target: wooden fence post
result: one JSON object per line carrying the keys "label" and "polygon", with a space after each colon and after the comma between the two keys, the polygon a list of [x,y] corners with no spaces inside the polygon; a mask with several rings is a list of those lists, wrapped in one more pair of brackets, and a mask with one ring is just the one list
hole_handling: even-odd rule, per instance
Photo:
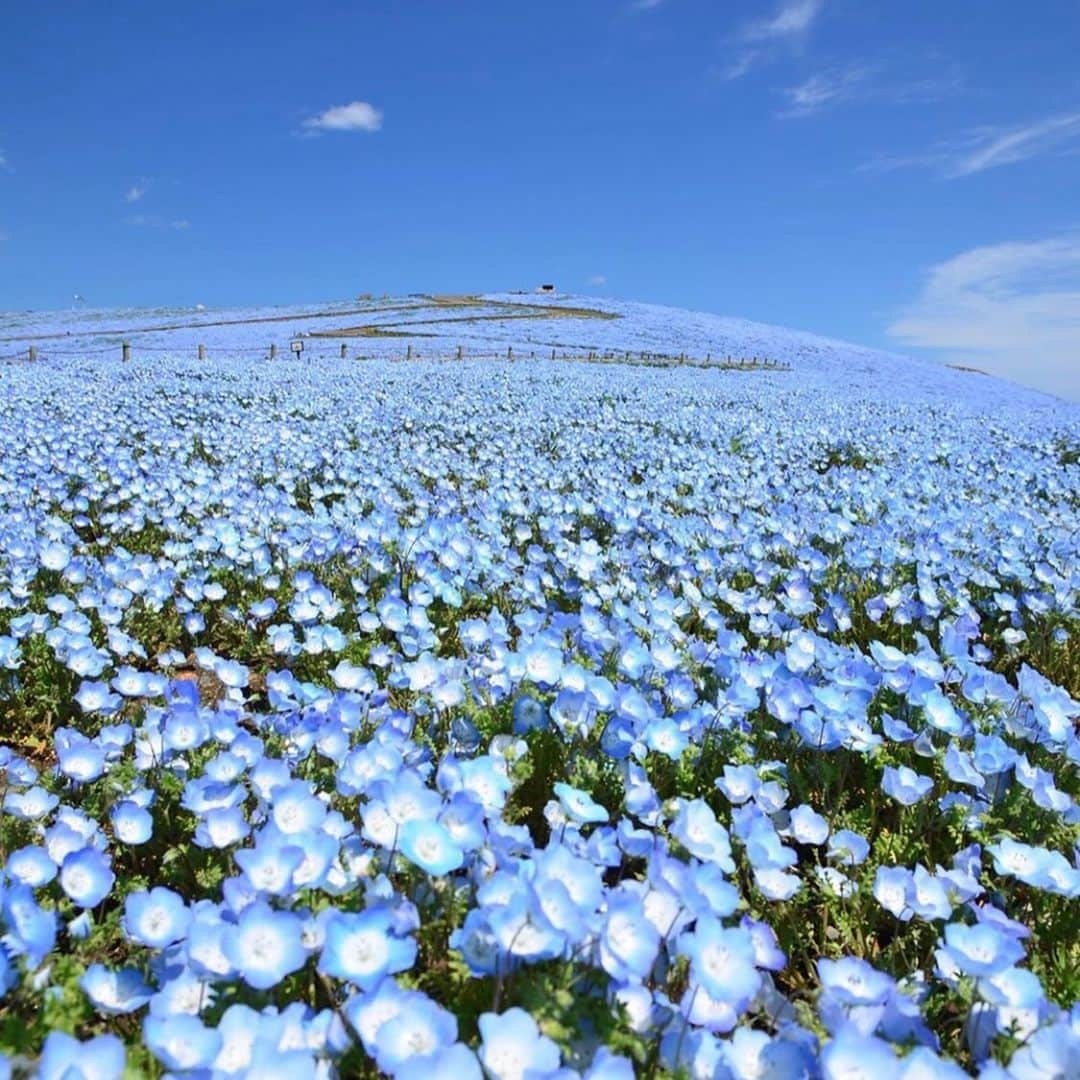
{"label": "wooden fence post", "polygon": [[513,358],[512,347],[508,347],[507,352],[507,359],[512,360]]}
{"label": "wooden fence post", "polygon": [[277,349],[276,344],[272,343],[269,347],[269,359],[272,361],[276,359]]}
{"label": "wooden fence post", "polygon": [[347,347],[346,343],[342,343],[340,347],[340,359],[347,359]]}
{"label": "wooden fence post", "polygon": [[459,344],[457,347],[456,357],[459,361],[463,359],[463,346]]}
{"label": "wooden fence post", "polygon": [[201,362],[206,359],[206,348],[204,344],[198,344],[198,358]]}
{"label": "wooden fence post", "polygon": [[130,361],[130,344],[126,341],[122,343],[122,361],[126,363]]}
{"label": "wooden fence post", "polygon": [[31,362],[36,361],[37,357],[37,350],[35,346],[30,346],[28,350],[28,358]]}
{"label": "wooden fence post", "polygon": [[412,357],[412,352],[413,352],[411,344],[407,346],[407,350],[406,359],[411,361]]}

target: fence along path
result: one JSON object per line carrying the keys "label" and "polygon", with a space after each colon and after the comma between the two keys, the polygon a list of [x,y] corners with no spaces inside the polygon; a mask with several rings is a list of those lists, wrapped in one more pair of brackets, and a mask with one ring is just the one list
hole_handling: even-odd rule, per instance
{"label": "fence along path", "polygon": [[181,348],[173,346],[147,346],[125,342],[104,348],[84,349],[59,349],[31,346],[22,351],[0,355],[0,362],[42,362],[54,357],[86,358],[111,355],[123,362],[143,356],[180,357],[186,355],[204,362],[212,362],[214,357],[254,357],[276,362],[287,360],[308,362],[335,359],[362,361],[384,360],[391,362],[468,362],[493,361],[525,362],[543,360],[585,363],[625,364],[634,366],[715,368],[722,370],[751,371],[757,370],[788,371],[790,366],[765,357],[720,357],[624,350],[546,349],[515,350],[511,345],[504,350],[480,351],[467,350],[462,344],[451,350],[419,350],[408,344],[403,353],[366,353],[342,343],[335,353],[321,348],[322,338],[315,349],[308,349],[309,339],[297,339],[292,342],[289,349],[279,353],[276,342],[266,346],[229,347],[214,351],[203,344]]}

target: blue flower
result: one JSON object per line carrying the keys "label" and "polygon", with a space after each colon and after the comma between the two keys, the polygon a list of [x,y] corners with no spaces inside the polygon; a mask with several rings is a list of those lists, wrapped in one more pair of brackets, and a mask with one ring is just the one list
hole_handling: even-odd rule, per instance
{"label": "blue flower", "polygon": [[755,966],[756,952],[753,939],[744,927],[725,927],[715,916],[698,917],[693,933],[683,933],[678,940],[678,951],[690,959],[690,981],[700,984],[712,999],[730,1005],[737,1013],[745,1009],[757,991],[762,979]]}
{"label": "blue flower", "polygon": [[151,948],[162,949],[184,937],[191,922],[191,912],[178,894],[165,887],[157,887],[147,892],[132,892],[125,899],[124,926],[129,939]]}
{"label": "blue flower", "polygon": [[645,979],[651,971],[659,950],[661,937],[646,917],[641,899],[629,892],[611,894],[600,936],[600,962],[605,971],[615,979],[621,982]]}
{"label": "blue flower", "polygon": [[407,1063],[436,1058],[456,1042],[458,1027],[455,1015],[420,993],[409,995],[395,1014],[377,1028],[372,1048],[379,1068],[390,1075],[398,1075],[401,1068]]}
{"label": "blue flower", "polygon": [[124,1073],[126,1056],[123,1044],[119,1038],[112,1034],[105,1034],[80,1042],[77,1038],[60,1031],[51,1031],[46,1038],[35,1075],[40,1080],[120,1080]]}
{"label": "blue flower", "polygon": [[415,962],[417,947],[413,938],[392,933],[392,915],[385,909],[378,908],[356,913],[337,912],[326,922],[325,939],[319,962],[319,969],[322,973],[347,980],[363,990],[371,990],[386,975],[408,970]]}
{"label": "blue flower", "polygon": [[61,887],[76,906],[83,908],[93,908],[111,892],[115,879],[108,858],[95,848],[85,847],[66,856],[61,865],[59,876]]}
{"label": "blue flower", "polygon": [[478,1022],[482,1042],[479,1052],[479,1057],[486,1073],[494,1080],[537,1080],[556,1072],[560,1065],[560,1055],[558,1047],[552,1040],[541,1034],[535,1020],[521,1008],[514,1007],[501,1014],[488,1012],[481,1015]]}
{"label": "blue flower", "polygon": [[902,765],[896,768],[889,766],[884,767],[881,785],[883,792],[905,806],[913,805],[925,797],[933,787],[933,780],[917,773],[909,767]]}
{"label": "blue flower", "polygon": [[971,926],[960,923],[949,923],[944,930],[945,946],[943,951],[951,962],[964,974],[975,976],[987,976],[999,974],[1012,966],[1024,957],[1024,948],[1016,938],[1003,932],[988,923],[981,923]]}
{"label": "blue flower", "polygon": [[475,1053],[462,1043],[454,1043],[453,1045],[441,1048],[431,1055],[408,1060],[398,1067],[395,1073],[395,1080],[482,1080],[483,1074]]}
{"label": "blue flower", "polygon": [[438,822],[415,819],[407,822],[400,829],[398,845],[404,856],[427,873],[436,876],[445,875],[461,867],[464,861],[464,852],[454,841],[447,829]]}
{"label": "blue flower", "polygon": [[105,1015],[123,1015],[134,1011],[149,1002],[153,992],[138,971],[131,968],[112,970],[96,963],[89,966],[79,980],[79,984],[97,1010]]}
{"label": "blue flower", "polygon": [[125,799],[117,803],[112,810],[111,817],[114,834],[124,845],[137,846],[146,842],[150,839],[153,829],[153,819],[148,810],[134,802]]}
{"label": "blue flower", "polygon": [[859,1006],[883,1004],[895,990],[895,984],[892,978],[875,968],[867,962],[857,957],[845,957],[836,961],[823,958],[817,961],[818,974],[823,988],[841,1004],[847,1006]]}
{"label": "blue flower", "polygon": [[595,802],[589,794],[564,782],[557,782],[552,789],[562,808],[571,820],[578,824],[607,822],[609,818],[607,810]]}
{"label": "blue flower", "polygon": [[300,918],[291,912],[274,910],[263,900],[249,905],[240,913],[235,930],[225,933],[222,938],[223,952],[234,968],[248,984],[260,990],[266,990],[274,986],[285,977],[300,969],[307,962],[307,953],[302,942],[302,923]]}
{"label": "blue flower", "polygon": [[146,1045],[157,1058],[169,1069],[181,1072],[189,1072],[210,1067],[221,1048],[223,1038],[217,1030],[205,1026],[196,1016],[183,1014],[164,1016],[148,1015],[143,1021],[143,1035]]}

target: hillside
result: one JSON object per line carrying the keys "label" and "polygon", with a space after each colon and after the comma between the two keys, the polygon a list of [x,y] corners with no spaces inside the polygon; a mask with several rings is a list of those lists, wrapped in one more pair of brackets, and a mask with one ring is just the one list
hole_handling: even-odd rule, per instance
{"label": "hillside", "polygon": [[416,1076],[608,1078],[916,1076],[1037,1076],[1074,1054],[1080,966],[1080,407],[982,376],[772,327],[639,304],[506,295],[241,311],[87,312],[4,317],[0,369],[0,930],[0,1004],[6,1051],[49,1077],[58,1054],[94,1053],[137,1076]]}
{"label": "hillside", "polygon": [[42,358],[73,360],[120,357],[120,341],[129,341],[135,359],[194,356],[200,343],[216,357],[265,357],[273,344],[282,359],[294,338],[305,337],[305,357],[336,357],[344,343],[350,356],[377,358],[425,357],[486,356],[502,356],[509,347],[519,358],[603,354],[722,360],[766,359],[792,368],[800,385],[842,386],[872,394],[884,392],[951,399],[969,398],[987,405],[999,401],[1039,408],[1055,408],[1040,393],[973,372],[957,371],[929,361],[861,347],[807,333],[744,320],[653,305],[580,296],[507,293],[475,297],[414,296],[259,309],[122,309],[0,314],[0,357],[23,355],[32,344]]}

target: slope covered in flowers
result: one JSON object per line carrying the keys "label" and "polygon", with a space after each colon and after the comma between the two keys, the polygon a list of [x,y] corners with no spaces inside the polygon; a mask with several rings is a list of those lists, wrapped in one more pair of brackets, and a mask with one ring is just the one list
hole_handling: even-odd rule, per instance
{"label": "slope covered in flowers", "polygon": [[1072,1075],[1080,1048],[1078,645],[1080,410],[982,378],[780,332],[624,304],[620,317],[574,330],[597,348],[774,355],[790,371],[744,372],[560,362],[264,361],[228,353],[251,328],[220,328],[209,364],[181,355],[91,362],[65,356],[0,370],[0,710],[1,724],[0,1046],[12,1065],[47,1077],[174,1076],[630,1077]]}

